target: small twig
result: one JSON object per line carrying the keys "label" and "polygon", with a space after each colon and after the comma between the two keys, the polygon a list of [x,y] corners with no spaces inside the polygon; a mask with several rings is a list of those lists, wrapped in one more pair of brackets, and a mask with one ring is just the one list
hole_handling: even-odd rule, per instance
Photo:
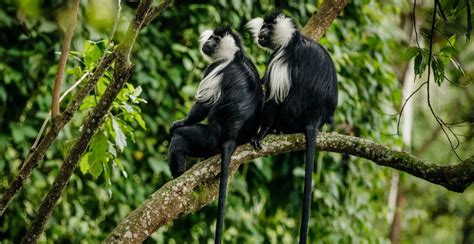
{"label": "small twig", "polygon": [[70,15],[69,14],[68,23],[62,45],[61,53],[58,68],[54,82],[53,92],[52,97],[52,103],[51,107],[52,113],[52,117],[55,118],[60,115],[60,108],[59,104],[61,85],[63,79],[67,61],[68,54],[70,46],[76,23],[80,0],[74,0]]}
{"label": "small twig", "polygon": [[440,14],[444,20],[445,21],[447,21],[447,19],[443,9],[442,10],[441,2],[440,4],[439,0],[435,0],[435,4],[438,6],[440,13]]}
{"label": "small twig", "polygon": [[443,78],[449,82],[453,85],[461,88],[467,88],[471,86],[472,82],[470,80],[469,83],[465,85],[461,84],[458,84],[451,80],[444,74],[443,73]]}
{"label": "small twig", "polygon": [[[34,150],[38,144],[43,133],[48,123],[51,116],[51,111],[49,111],[49,112],[43,123],[39,132],[33,144],[30,149],[30,151]],[[89,71],[88,71],[78,80],[67,90],[64,93],[60,98],[59,101],[60,102],[73,90],[88,76],[92,73]]]}
{"label": "small twig", "polygon": [[117,5],[118,7],[116,16],[113,28],[110,34],[109,35],[109,39],[105,49],[99,62],[100,63],[102,62],[106,55],[109,49],[116,31],[120,19],[121,13],[121,9],[122,11],[121,4],[121,0],[117,0]]}
{"label": "small twig", "polygon": [[421,49],[421,48],[418,37],[418,33],[416,21],[416,7],[417,3],[416,0],[414,0],[412,14],[413,22],[413,26],[415,34],[415,40],[418,48]]}
{"label": "small twig", "polygon": [[[38,166],[40,161],[42,161],[47,151],[59,134],[59,133],[72,118],[74,114],[82,103],[85,98],[95,86],[104,73],[119,57],[118,57],[124,50],[113,50],[113,52],[105,57],[93,70],[91,77],[88,81],[74,96],[62,114],[57,124],[51,127],[35,149],[29,152],[29,155],[23,163],[16,177],[10,183],[0,198],[0,216],[2,216],[15,196],[24,185],[25,182],[31,174],[34,169]],[[163,3],[154,8],[162,11],[164,9],[163,4],[169,6],[172,2],[172,0],[165,0]],[[122,40],[121,42],[123,46],[127,46],[130,41],[128,40]],[[151,22],[154,19],[148,16],[146,24]],[[139,27],[143,28],[145,24],[144,24]],[[160,13],[158,10],[156,13]]]}
{"label": "small twig", "polygon": [[[432,24],[430,32],[429,52],[428,61],[428,72],[426,84],[427,84],[427,100],[428,106],[432,114],[448,140],[451,148],[454,153],[458,159],[462,161],[462,160],[456,151],[457,146],[458,147],[460,143],[459,139],[456,134],[452,131],[436,113],[433,108],[431,103],[430,96],[430,85],[431,67],[433,47],[433,36],[435,28],[436,17],[437,7],[438,6],[435,1],[434,8],[432,19]],[[456,146],[453,145],[453,143],[446,130],[445,127],[453,134],[457,142]]]}
{"label": "small twig", "polygon": [[423,86],[427,84],[427,82],[423,82],[418,88],[409,95],[403,104],[401,110],[398,114],[399,115],[397,123],[397,135],[400,135],[400,130],[399,130],[401,119],[402,116],[401,116],[403,112],[405,107],[409,101]]}

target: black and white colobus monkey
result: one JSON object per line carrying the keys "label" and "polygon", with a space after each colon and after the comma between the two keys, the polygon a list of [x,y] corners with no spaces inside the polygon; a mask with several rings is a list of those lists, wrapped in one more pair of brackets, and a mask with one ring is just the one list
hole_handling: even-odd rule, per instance
{"label": "black and white colobus monkey", "polygon": [[[211,59],[212,63],[208,66],[204,73],[204,77],[197,90],[196,101],[186,118],[173,123],[171,130],[172,137],[169,148],[169,164],[173,177],[181,175],[186,169],[185,156],[206,158],[221,152],[221,170],[215,243],[221,243],[228,172],[228,168],[232,154],[237,145],[247,143],[257,132],[260,122],[263,103],[263,94],[260,80],[255,66],[245,54],[240,37],[227,27],[220,27],[213,30],[207,30],[202,33],[200,40],[202,54]],[[206,117],[209,124],[200,124]]]}
{"label": "black and white colobus monkey", "polygon": [[306,243],[312,190],[311,185],[317,132],[324,124],[331,122],[337,103],[338,96],[336,71],[331,58],[325,49],[319,44],[301,34],[292,20],[279,12],[276,12],[266,17],[253,19],[246,25],[251,31],[257,43],[262,47],[271,49],[272,53],[263,80],[266,87],[266,100],[264,106],[262,123],[259,133],[252,139],[252,143],[256,149],[261,148],[260,142],[271,129],[281,133],[305,133],[306,141],[306,156],[304,198],[300,236],[300,243]]}

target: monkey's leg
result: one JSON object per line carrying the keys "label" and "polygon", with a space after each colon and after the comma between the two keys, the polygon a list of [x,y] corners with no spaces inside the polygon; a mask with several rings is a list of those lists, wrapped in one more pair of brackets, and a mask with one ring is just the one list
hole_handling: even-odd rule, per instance
{"label": "monkey's leg", "polygon": [[300,231],[300,239],[299,243],[304,244],[307,242],[307,238],[308,226],[310,214],[311,205],[312,187],[312,175],[314,167],[314,158],[315,154],[316,140],[319,124],[315,125],[310,125],[306,126],[305,136],[306,138],[306,146],[305,179],[303,197],[303,204],[302,217]]}
{"label": "monkey's leg", "polygon": [[175,178],[184,173],[186,169],[186,156],[195,157],[208,157],[213,155],[217,150],[217,144],[216,133],[209,126],[200,124],[189,126],[184,126],[176,129],[173,134],[169,147],[168,152],[169,167],[174,178]]}
{"label": "monkey's leg", "polygon": [[196,102],[191,109],[186,118],[174,122],[170,128],[170,135],[173,136],[174,130],[184,126],[187,126],[196,124],[204,120],[208,114],[210,110],[210,107],[203,104],[204,103]]}
{"label": "monkey's leg", "polygon": [[232,154],[235,149],[236,145],[236,140],[229,140],[224,142],[222,146],[221,153],[221,170],[219,190],[218,205],[218,214],[217,219],[216,230],[215,243],[220,244],[222,240],[222,236],[223,228],[225,207],[226,197],[226,193],[228,177],[228,171],[231,158]]}
{"label": "monkey's leg", "polygon": [[261,144],[261,140],[267,135],[275,120],[279,114],[280,108],[281,108],[281,104],[277,104],[273,99],[268,101],[264,104],[261,127],[257,135],[251,139],[251,143],[254,148],[258,150],[262,148]]}
{"label": "monkey's leg", "polygon": [[187,145],[186,141],[183,137],[178,135],[174,135],[171,140],[170,143],[168,151],[168,155],[169,167],[173,177],[174,178],[178,177],[180,175],[185,172],[186,168],[186,163]]}

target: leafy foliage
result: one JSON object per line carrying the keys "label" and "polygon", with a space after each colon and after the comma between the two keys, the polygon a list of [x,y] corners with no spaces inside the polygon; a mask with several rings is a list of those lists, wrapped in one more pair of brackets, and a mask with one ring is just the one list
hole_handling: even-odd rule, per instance
{"label": "leafy foliage", "polygon": [[[198,41],[199,31],[227,22],[241,34],[248,52],[256,62],[259,72],[263,75],[268,55],[254,44],[244,25],[251,18],[269,13],[274,6],[280,7],[302,26],[317,8],[314,1],[271,2],[266,0],[254,1],[230,1],[217,0],[201,2],[178,1],[138,37],[132,60],[135,65],[131,82],[123,88],[89,147],[51,219],[42,242],[96,242],[102,239],[133,209],[171,178],[167,163],[168,130],[172,121],[183,118],[192,106],[194,95],[206,64],[199,53]],[[335,125],[325,129],[349,133],[392,146],[402,146],[400,138],[388,134],[396,130],[395,118],[384,115],[398,110],[401,100],[401,88],[392,64],[403,56],[404,61],[414,58],[416,74],[421,76],[427,67],[428,52],[425,48],[405,47],[406,37],[399,33],[399,17],[410,9],[406,3],[397,2],[354,0],[348,5],[339,19],[334,22],[321,42],[331,53],[338,72],[340,96]],[[49,110],[51,97],[50,92],[58,56],[60,33],[66,3],[62,1],[19,1],[7,0],[0,3],[0,42],[0,100],[0,169],[6,177],[0,177],[0,192],[16,174]],[[313,208],[310,226],[310,241],[323,243],[386,242],[389,223],[386,217],[390,171],[352,157],[347,164],[338,154],[319,153],[314,179]],[[299,224],[303,180],[302,153],[293,153],[258,160],[243,167],[233,179],[229,189],[224,241],[240,243],[290,243],[296,241]],[[99,81],[93,93],[88,96],[73,119],[61,133],[58,139],[4,216],[0,218],[0,238],[10,244],[21,239],[41,200],[57,174],[58,168],[81,129],[85,116],[93,109],[112,78],[113,66]],[[92,1],[82,3],[81,25],[75,35],[68,62],[70,66],[65,87],[71,86],[77,79],[93,69],[104,52],[115,9],[115,1],[106,0],[107,9]],[[442,198],[449,210],[459,215],[445,214],[430,226],[431,213],[437,211],[435,196],[444,195],[427,184],[420,188],[417,181],[407,184],[415,189],[413,195],[427,194],[416,202],[417,208],[409,208],[406,223],[419,226],[424,234],[421,238],[416,230],[406,230],[407,240],[428,241],[435,229],[446,234],[432,239],[448,242],[459,239],[459,220],[469,213],[469,208]],[[185,216],[158,230],[149,242],[165,243],[212,242],[215,221],[216,203],[193,214]],[[460,73],[470,71],[459,64],[460,34],[449,30],[450,38],[437,42],[432,65],[437,85],[445,86],[445,76],[452,76],[455,83],[464,84]],[[121,38],[135,6],[127,1],[114,42]],[[441,1],[448,20],[460,18],[462,7]],[[429,123],[425,115],[416,124],[421,132]],[[437,27],[450,30],[446,23],[440,22]],[[441,143],[433,156],[444,150]],[[425,209],[425,197],[432,203]],[[473,202],[458,200],[468,206]],[[422,137],[429,138],[429,130]]]}

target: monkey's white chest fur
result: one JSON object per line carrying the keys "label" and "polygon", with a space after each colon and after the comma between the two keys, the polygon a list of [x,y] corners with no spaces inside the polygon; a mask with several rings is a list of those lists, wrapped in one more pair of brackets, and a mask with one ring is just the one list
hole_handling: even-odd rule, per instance
{"label": "monkey's white chest fur", "polygon": [[277,52],[275,56],[270,63],[266,74],[268,78],[270,85],[270,89],[269,93],[268,100],[273,99],[278,103],[283,102],[287,96],[290,90],[291,85],[290,72],[288,64],[284,58],[284,48],[280,48]]}
{"label": "monkey's white chest fur", "polygon": [[220,98],[221,94],[220,84],[222,79],[222,72],[225,67],[233,60],[231,59],[227,59],[217,66],[200,82],[195,98],[197,102],[201,102],[207,104],[212,104],[216,102]]}

